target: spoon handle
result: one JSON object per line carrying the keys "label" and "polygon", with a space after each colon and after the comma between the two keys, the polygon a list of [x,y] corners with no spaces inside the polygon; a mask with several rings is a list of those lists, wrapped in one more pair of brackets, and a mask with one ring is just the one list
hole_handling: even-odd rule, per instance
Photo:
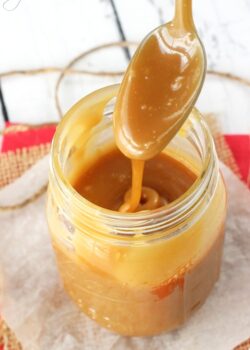
{"label": "spoon handle", "polygon": [[189,31],[194,31],[195,27],[193,19],[192,6],[192,0],[176,0],[175,3],[175,13],[174,17],[173,22],[177,29],[178,28],[182,28]]}

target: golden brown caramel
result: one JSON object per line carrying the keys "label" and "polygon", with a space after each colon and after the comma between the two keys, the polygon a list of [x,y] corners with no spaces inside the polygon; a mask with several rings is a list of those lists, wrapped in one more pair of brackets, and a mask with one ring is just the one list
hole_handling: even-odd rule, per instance
{"label": "golden brown caramel", "polygon": [[151,158],[160,152],[178,131],[189,113],[197,96],[196,86],[200,84],[203,70],[201,49],[196,47],[197,38],[188,33],[183,37],[176,39],[173,45],[174,38],[170,35],[173,29],[164,26],[155,34],[151,34],[140,47],[131,62],[120,88],[117,99],[114,116],[114,122],[116,142],[120,150],[128,157],[132,159],[141,159],[145,160]]}
{"label": "golden brown caramel", "polygon": [[[114,149],[105,155],[103,155],[93,163],[84,171],[80,170],[75,178],[73,185],[78,192],[84,197],[90,201],[102,207],[113,210],[118,210],[124,200],[124,196],[129,195],[128,191],[130,188],[132,177],[131,165],[130,160],[126,157],[118,150]],[[171,202],[181,196],[194,183],[196,176],[194,173],[178,161],[167,155],[162,153],[152,159],[145,162],[145,166],[143,178],[144,194],[146,198],[142,196],[140,205],[135,211],[150,209],[155,209],[163,205],[167,202]]]}
{"label": "golden brown caramel", "polygon": [[[179,197],[192,185],[191,189],[179,201],[160,210],[126,215],[109,212],[101,207],[117,210],[123,201],[124,196],[132,181],[132,171],[129,159],[115,149],[111,120],[105,121],[92,130],[92,137],[88,128],[89,122],[86,118],[94,111],[98,114],[103,101],[117,90],[109,87],[98,91],[78,103],[69,113],[57,131],[62,136],[59,143],[61,147],[60,152],[54,152],[53,160],[57,160],[59,153],[62,166],[64,173],[68,180],[89,202],[77,195],[65,180],[63,193],[59,190],[56,176],[51,175],[48,203],[48,221],[59,267],[66,289],[72,298],[86,314],[107,328],[125,335],[151,335],[178,327],[204,301],[218,277],[223,238],[223,228],[225,213],[225,190],[223,182],[215,166],[211,185],[200,192],[199,181],[194,180],[203,172],[208,175],[206,168],[201,167],[195,153],[190,152],[197,139],[192,137],[196,124],[206,131],[197,111],[193,111],[191,119],[182,130],[172,145],[161,154],[145,162],[143,186],[154,190],[163,198],[170,202]],[[189,197],[200,194],[197,207]],[[189,199],[185,206],[178,206],[184,199]],[[181,209],[179,216],[175,216],[175,208]],[[204,140],[206,133],[201,133],[199,140]],[[56,137],[54,145],[59,141]],[[208,144],[210,151],[214,149]],[[151,199],[156,197],[151,193]],[[171,226],[158,226],[167,224]]]}

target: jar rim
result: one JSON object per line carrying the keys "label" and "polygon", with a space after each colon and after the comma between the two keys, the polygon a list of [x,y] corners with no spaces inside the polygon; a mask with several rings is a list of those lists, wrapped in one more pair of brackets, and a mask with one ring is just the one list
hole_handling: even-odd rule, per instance
{"label": "jar rim", "polygon": [[[60,139],[67,124],[72,116],[72,110],[77,110],[81,104],[87,100],[91,100],[99,94],[100,95],[108,91],[115,95],[119,87],[119,83],[99,89],[84,97],[73,106],[65,115],[57,128],[52,142],[50,162],[50,174],[55,178],[56,182],[64,196],[69,200],[72,206],[72,199],[74,199],[74,205],[77,210],[93,220],[99,220],[103,223],[113,227],[112,233],[128,236],[131,229],[142,228],[142,224],[144,225],[143,229],[145,234],[152,233],[159,231],[159,229],[172,227],[183,221],[190,213],[190,208],[196,209],[201,201],[205,191],[211,182],[214,170],[217,164],[216,151],[211,133],[206,123],[198,110],[195,107],[190,114],[195,113],[195,121],[198,121],[205,139],[206,147],[205,151],[203,168],[201,173],[187,191],[175,200],[157,209],[132,213],[122,213],[101,207],[91,202],[79,194],[74,188],[64,174],[63,170],[60,163],[61,140]],[[164,224],[161,222],[164,218]]]}

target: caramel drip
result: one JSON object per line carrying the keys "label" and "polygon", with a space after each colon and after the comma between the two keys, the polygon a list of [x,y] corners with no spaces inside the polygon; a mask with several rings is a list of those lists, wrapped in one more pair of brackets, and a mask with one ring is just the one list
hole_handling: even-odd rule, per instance
{"label": "caramel drip", "polygon": [[159,195],[154,189],[147,187],[142,186],[145,161],[139,160],[132,160],[132,188],[128,190],[125,194],[124,198],[124,202],[119,209],[120,212],[133,212],[147,210],[151,210],[156,209],[166,204],[167,204],[167,200]]}
{"label": "caramel drip", "polygon": [[132,189],[126,192],[126,194],[124,198],[124,204],[120,207],[119,211],[122,212],[133,212],[137,209],[141,199],[142,193],[142,184],[143,178],[144,164],[145,162],[141,160],[132,160]]}
{"label": "caramel drip", "polygon": [[120,207],[119,211],[122,212],[134,212],[148,210],[153,210],[158,208],[167,204],[167,200],[159,195],[156,191],[151,188],[143,186],[141,189],[141,195],[139,201],[139,202],[135,208],[135,209],[131,210],[131,207],[129,207],[130,202],[132,193],[131,189],[126,192],[124,198],[124,204]]}

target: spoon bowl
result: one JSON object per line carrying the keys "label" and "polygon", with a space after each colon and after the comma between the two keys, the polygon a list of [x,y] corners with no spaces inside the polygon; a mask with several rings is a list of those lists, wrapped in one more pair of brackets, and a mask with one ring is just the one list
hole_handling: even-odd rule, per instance
{"label": "spoon bowl", "polygon": [[141,43],[131,61],[120,87],[114,112],[114,127],[117,146],[128,158],[146,160],[152,158],[162,150],[170,141],[178,131],[190,113],[198,97],[202,87],[205,75],[206,65],[205,51],[194,26],[192,15],[192,0],[177,0],[175,16],[172,21],[153,30]]}

